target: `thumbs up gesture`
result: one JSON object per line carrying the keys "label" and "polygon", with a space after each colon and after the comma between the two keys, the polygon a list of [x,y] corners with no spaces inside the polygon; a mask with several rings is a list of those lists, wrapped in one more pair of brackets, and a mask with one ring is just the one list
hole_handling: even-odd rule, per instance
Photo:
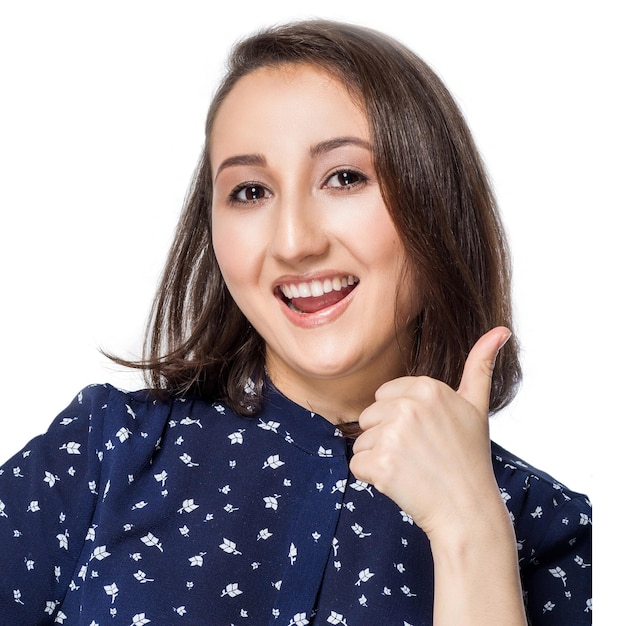
{"label": "thumbs up gesture", "polygon": [[375,402],[360,415],[359,423],[363,431],[354,444],[350,469],[358,479],[372,484],[411,516],[429,537],[434,565],[434,625],[446,626],[526,625],[513,527],[496,482],[491,460],[488,418],[492,373],[498,352],[510,336],[510,330],[498,326],[479,338],[468,356],[458,391],[430,377],[403,377],[384,383],[375,394]]}
{"label": "thumbs up gesture", "polygon": [[350,469],[357,478],[373,485],[393,500],[423,529],[432,541],[440,534],[460,531],[485,511],[485,498],[494,502],[494,506],[503,507],[491,463],[488,417],[492,372],[498,352],[511,335],[510,330],[500,326],[484,334],[473,347],[467,359],[459,388],[455,391],[444,383],[428,377],[402,377],[383,384],[375,393],[375,402],[360,415],[359,423],[363,432],[355,442]]}

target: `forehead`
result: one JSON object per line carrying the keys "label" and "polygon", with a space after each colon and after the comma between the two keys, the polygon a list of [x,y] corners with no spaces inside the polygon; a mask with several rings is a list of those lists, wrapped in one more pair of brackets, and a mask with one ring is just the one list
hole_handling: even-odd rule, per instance
{"label": "forehead", "polygon": [[274,148],[281,139],[291,138],[292,142],[307,141],[314,143],[332,136],[353,135],[369,141],[369,128],[362,104],[338,79],[317,66],[306,64],[289,64],[259,68],[239,79],[218,108],[211,130],[210,145],[211,153],[243,149],[259,140],[273,136]]}

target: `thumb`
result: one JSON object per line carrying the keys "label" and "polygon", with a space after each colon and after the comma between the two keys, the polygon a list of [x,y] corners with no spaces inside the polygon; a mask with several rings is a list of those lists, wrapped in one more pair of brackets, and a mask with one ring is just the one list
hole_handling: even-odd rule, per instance
{"label": "thumb", "polygon": [[498,352],[506,343],[511,335],[511,331],[504,327],[496,327],[485,334],[475,343],[466,360],[460,385],[458,389],[458,393],[477,408],[484,415],[488,415],[493,370]]}

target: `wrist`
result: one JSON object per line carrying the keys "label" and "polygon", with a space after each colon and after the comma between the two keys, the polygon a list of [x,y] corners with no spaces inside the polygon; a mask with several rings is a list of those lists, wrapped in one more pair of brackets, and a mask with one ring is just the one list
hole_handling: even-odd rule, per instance
{"label": "wrist", "polygon": [[526,625],[519,572],[517,546],[513,525],[504,504],[501,500],[498,506],[487,505],[484,516],[475,515],[470,523],[465,519],[463,525],[451,525],[430,535],[435,577],[435,625],[459,624],[459,623],[484,626],[506,623],[512,626]]}
{"label": "wrist", "polygon": [[462,513],[450,517],[447,521],[426,532],[429,539],[434,559],[445,559],[451,562],[457,562],[462,566],[473,560],[480,560],[485,554],[494,552],[513,553],[517,559],[517,549],[514,528],[508,511],[498,493],[497,500],[482,501],[479,506],[472,509],[465,508]]}

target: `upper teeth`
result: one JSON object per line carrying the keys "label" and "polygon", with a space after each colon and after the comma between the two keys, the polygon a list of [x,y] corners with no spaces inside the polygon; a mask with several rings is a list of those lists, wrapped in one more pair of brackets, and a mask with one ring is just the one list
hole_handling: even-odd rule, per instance
{"label": "upper teeth", "polygon": [[291,299],[296,298],[319,297],[326,293],[333,291],[340,291],[348,286],[358,283],[358,278],[352,275],[341,277],[327,278],[323,280],[312,280],[312,281],[290,284],[284,284],[279,287],[285,297]]}

